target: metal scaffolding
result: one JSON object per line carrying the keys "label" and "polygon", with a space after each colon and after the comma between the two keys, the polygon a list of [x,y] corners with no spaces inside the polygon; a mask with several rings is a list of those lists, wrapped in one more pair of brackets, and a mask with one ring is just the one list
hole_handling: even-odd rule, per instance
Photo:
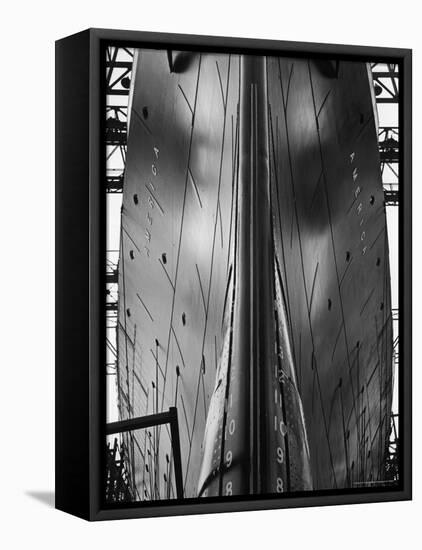
{"label": "metal scaffolding", "polygon": [[[126,162],[127,138],[128,103],[134,53],[132,49],[109,46],[106,50],[106,111],[105,115],[106,123],[105,127],[106,159],[105,188],[107,193],[122,195],[123,187],[125,166]],[[116,333],[118,322],[118,261],[119,251],[107,249],[106,260],[106,314],[107,346],[106,371],[108,375],[117,375],[117,356]]]}
{"label": "metal scaffolding", "polygon": [[399,480],[399,467],[400,445],[399,435],[398,428],[398,414],[391,414],[391,420],[389,436],[387,445],[387,449],[386,456],[387,454],[386,467],[386,481],[393,483],[397,483]]}
{"label": "metal scaffolding", "polygon": [[128,473],[126,469],[125,462],[127,452],[124,444],[119,444],[117,438],[115,438],[112,448],[108,442],[107,445],[106,478],[105,498],[108,503],[124,502],[133,501],[133,492],[131,488],[131,484]]}
{"label": "metal scaffolding", "polygon": [[110,193],[122,193],[126,158],[127,140],[127,126],[128,114],[127,107],[130,84],[132,76],[133,50],[126,48],[108,47],[106,51],[106,137],[107,159],[106,182],[106,191]]}
{"label": "metal scaffolding", "polygon": [[[399,188],[399,156],[400,133],[398,125],[399,83],[399,69],[397,64],[372,63],[371,67],[374,85],[374,90],[378,111],[378,116],[380,125],[378,135],[380,159],[380,164],[386,208],[398,206],[400,197]],[[389,438],[386,447],[386,455],[385,478],[387,482],[394,483],[398,481],[399,471],[399,436],[398,425],[399,417],[398,412],[393,409],[391,414]],[[397,374],[399,366],[399,311],[395,304],[392,304],[393,339],[393,366],[394,374]]]}
{"label": "metal scaffolding", "polygon": [[[397,206],[399,202],[399,172],[398,168],[399,158],[399,139],[398,116],[399,90],[399,74],[398,65],[394,64],[371,63],[371,67],[374,86],[374,91],[379,114],[380,124],[378,137],[382,178],[385,196],[385,202],[386,206]],[[385,111],[390,113],[388,124],[385,124]],[[393,118],[396,124],[390,123]]]}

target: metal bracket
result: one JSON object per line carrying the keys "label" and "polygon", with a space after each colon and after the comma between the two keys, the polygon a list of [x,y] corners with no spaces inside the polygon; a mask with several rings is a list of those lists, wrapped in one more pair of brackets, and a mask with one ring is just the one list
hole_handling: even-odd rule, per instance
{"label": "metal bracket", "polygon": [[170,407],[168,412],[164,412],[111,423],[106,424],[106,435],[110,435],[114,434],[157,426],[169,423],[170,427],[175,472],[176,490],[178,499],[183,499],[183,481],[181,457],[180,442],[177,409],[176,407]]}

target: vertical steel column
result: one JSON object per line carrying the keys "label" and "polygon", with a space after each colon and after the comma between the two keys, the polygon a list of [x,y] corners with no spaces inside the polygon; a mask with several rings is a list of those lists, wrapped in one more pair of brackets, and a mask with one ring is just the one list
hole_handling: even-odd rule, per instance
{"label": "vertical steel column", "polygon": [[238,255],[237,287],[240,291],[235,311],[235,329],[238,334],[237,342],[238,352],[238,364],[249,368],[243,373],[249,382],[245,402],[245,417],[249,430],[249,492],[253,494],[263,492],[262,465],[265,460],[265,427],[262,413],[265,408],[265,370],[269,365],[269,355],[274,351],[274,333],[272,255],[272,245],[270,219],[268,129],[266,75],[266,58],[261,56],[243,56],[241,63],[240,134],[239,167],[239,217],[238,236],[239,240]]}
{"label": "vertical steel column", "polygon": [[174,465],[177,498],[180,499],[184,498],[183,481],[182,465],[181,456],[180,441],[178,423],[177,407],[170,407],[169,411],[170,419],[170,424],[172,445]]}

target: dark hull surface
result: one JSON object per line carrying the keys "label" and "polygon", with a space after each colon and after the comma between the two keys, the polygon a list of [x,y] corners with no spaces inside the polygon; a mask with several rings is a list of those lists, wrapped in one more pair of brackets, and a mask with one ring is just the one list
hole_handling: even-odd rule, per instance
{"label": "dark hull surface", "polygon": [[[165,411],[176,405],[178,413],[185,496],[237,495],[348,487],[383,479],[385,446],[391,405],[392,371],[392,334],[386,224],[371,89],[366,64],[320,62],[286,59],[139,50],[132,83],[130,121],[123,200],[119,277],[118,387],[120,419],[125,419]],[[126,433],[129,476],[138,499],[173,498],[176,492],[168,427]]]}

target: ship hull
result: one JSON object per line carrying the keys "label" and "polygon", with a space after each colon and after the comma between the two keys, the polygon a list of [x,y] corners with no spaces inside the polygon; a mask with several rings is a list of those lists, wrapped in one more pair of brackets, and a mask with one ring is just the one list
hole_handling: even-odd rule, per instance
{"label": "ship hull", "polygon": [[[365,63],[312,61],[294,59],[139,50],[131,90],[131,110],[123,198],[119,271],[118,381],[119,413],[121,420],[177,408],[185,497],[201,496],[263,494],[353,487],[383,479],[384,456],[391,402],[392,374],[392,337],[387,236],[370,80]],[[166,426],[123,435],[129,453],[128,468],[137,501],[175,497],[171,441]]]}

